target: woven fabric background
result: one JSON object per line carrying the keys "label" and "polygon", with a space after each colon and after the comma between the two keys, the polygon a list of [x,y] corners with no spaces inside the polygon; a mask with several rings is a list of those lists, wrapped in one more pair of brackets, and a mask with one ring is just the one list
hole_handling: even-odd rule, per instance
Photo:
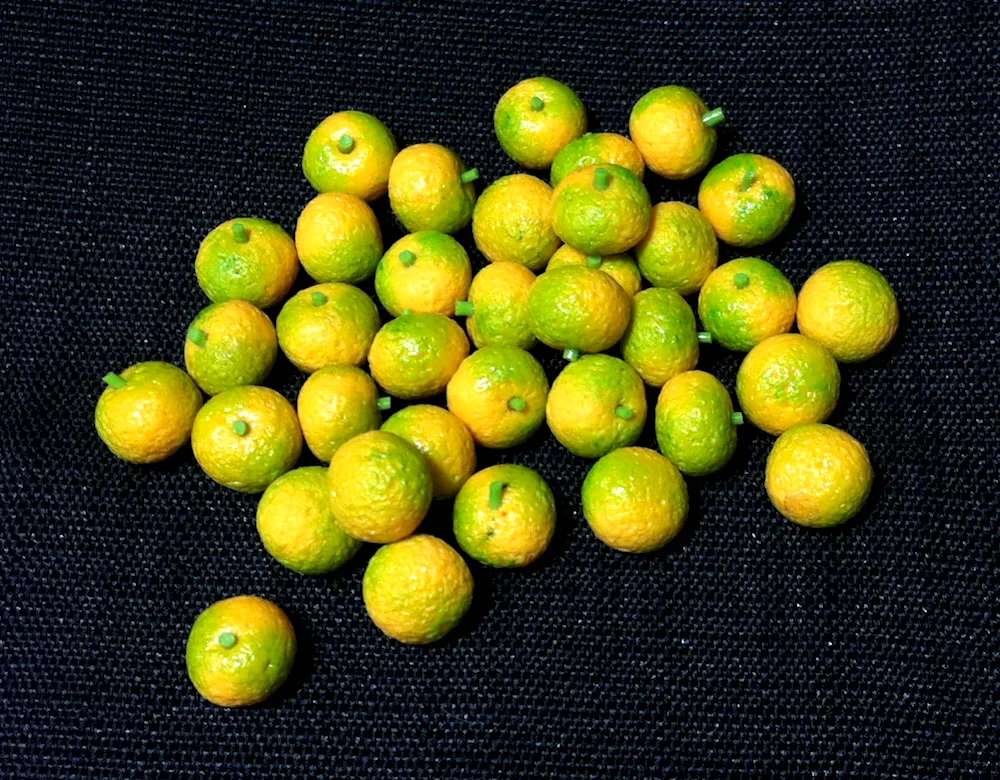
{"label": "woven fabric background", "polygon": [[[98,2],[38,0],[0,6],[0,259],[0,509],[0,773],[5,776],[203,774],[218,776],[581,777],[717,776],[732,773],[897,776],[989,775],[999,773],[997,602],[998,403],[998,5],[987,2],[656,2],[476,3]],[[719,154],[750,150],[778,158],[796,177],[801,203],[787,236],[760,251],[799,285],[822,263],[850,256],[880,267],[898,292],[904,322],[892,349],[869,364],[843,368],[845,393],[833,419],[867,445],[880,477],[864,515],[829,534],[801,529],[779,518],[763,492],[763,465],[772,439],[745,425],[735,462],[720,475],[690,481],[693,514],[684,536],[660,554],[628,557],[599,544],[580,515],[579,488],[589,463],[566,454],[545,429],[520,450],[482,454],[481,462],[516,461],[540,470],[561,503],[558,535],[545,559],[523,572],[474,568],[478,602],[460,630],[437,646],[411,649],[381,636],[364,613],[359,586],[369,549],[344,571],[319,579],[294,575],[266,556],[253,527],[256,498],[221,489],[201,473],[188,450],[156,467],[120,464],[96,438],[91,417],[104,373],[149,358],[181,363],[184,327],[206,302],[192,270],[200,238],[234,215],[267,217],[290,229],[312,192],[299,167],[309,129],[330,112],[350,107],[375,112],[405,145],[430,140],[450,145],[488,181],[517,170],[492,137],[492,107],[508,85],[542,72],[575,87],[591,112],[591,129],[625,132],[631,104],[655,84],[687,84],[728,114]],[[275,701],[231,712],[202,702],[185,676],[184,647],[191,621],[210,601],[241,593],[258,593],[284,606],[297,627],[302,648],[293,678]],[[700,363],[732,388],[740,356],[708,347]],[[671,185],[650,176],[653,199],[694,200],[697,182]],[[269,383],[293,399],[304,377],[281,361]],[[450,505],[439,505],[425,527],[449,539]],[[388,243],[400,234],[384,200],[377,206]],[[537,350],[552,378],[561,363],[551,351]],[[467,230],[459,237],[482,265]]]}

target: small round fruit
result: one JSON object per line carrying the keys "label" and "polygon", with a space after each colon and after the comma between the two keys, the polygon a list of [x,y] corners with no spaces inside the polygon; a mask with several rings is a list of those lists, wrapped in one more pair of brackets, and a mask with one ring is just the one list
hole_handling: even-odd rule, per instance
{"label": "small round fruit", "polygon": [[890,343],[898,328],[899,312],[895,294],[884,276],[876,269],[860,262],[848,260],[830,263],[815,271],[802,287],[799,295],[797,317],[799,332],[823,344],[839,362],[857,362],[869,359],[879,353]]}
{"label": "small round fruit", "polygon": [[517,347],[497,345],[483,348],[473,353],[463,361],[447,386],[447,406],[469,429],[477,443],[488,448],[506,448],[521,444],[539,428],[544,420],[546,400],[549,388],[548,380],[539,362],[529,353]]}
{"label": "small round fruit", "polygon": [[381,259],[376,269],[375,284],[376,294],[389,313],[396,317],[408,310],[414,313],[433,313],[449,316],[454,315],[456,302],[466,299],[472,278],[471,264],[464,248],[451,236],[435,230],[425,230],[402,237],[394,243]]}
{"label": "small round fruit", "polygon": [[500,178],[487,187],[477,200],[473,215],[473,236],[479,251],[491,262],[512,262],[521,264],[534,271],[541,270],[561,243],[553,230],[551,214],[552,190],[543,180],[526,174],[516,174]]}
{"label": "small round fruit", "polygon": [[429,230],[452,234],[466,226],[471,219],[475,201],[475,188],[473,183],[478,177],[477,169],[467,170],[459,156],[446,147],[431,142],[405,147],[395,158],[389,173],[389,196],[392,209],[401,223],[410,232]]}
{"label": "small round fruit", "polygon": [[277,355],[277,338],[274,326],[268,316],[252,304],[241,300],[232,300],[207,306],[195,318],[187,330],[184,353],[187,371],[205,393],[213,395],[236,386],[260,384],[268,377]]}
{"label": "small round fruit", "polygon": [[469,355],[469,343],[461,327],[453,320],[442,315],[431,313],[414,314],[408,313],[386,323],[375,336],[369,355],[369,367],[376,382],[390,394],[399,398],[411,400],[430,397],[443,392],[461,363]]}
{"label": "small round fruit", "polygon": [[641,180],[628,169],[615,165],[599,165],[577,170],[567,175],[554,190],[551,209],[552,225],[556,235],[569,245],[589,255],[613,255],[623,253],[637,244],[647,232],[651,217],[651,208],[649,195]]}
{"label": "small round fruit", "polygon": [[472,575],[462,557],[444,541],[428,535],[417,535],[380,548],[370,560],[363,579],[363,596],[366,610],[377,627],[388,636],[404,643],[421,645],[440,640],[458,624],[471,605],[474,585]]}
{"label": "small round fruit", "polygon": [[725,119],[721,109],[710,110],[696,93],[682,86],[662,86],[649,91],[638,100],[630,113],[629,132],[649,168],[665,178],[679,180],[691,177],[706,167],[714,155],[717,143],[717,134],[714,128]]}
{"label": "small round fruit", "polygon": [[641,434],[647,415],[647,405],[644,385],[637,373],[622,360],[606,355],[600,354],[585,356],[567,365],[552,384],[546,407],[546,419],[549,427],[559,442],[571,452],[584,458],[598,458],[615,449],[633,444]]}
{"label": "small round fruit", "polygon": [[339,193],[326,193],[317,196],[307,204],[299,216],[296,227],[295,242],[301,264],[309,275],[318,282],[335,282],[357,284],[372,275],[382,255],[383,243],[381,231],[375,214],[365,201],[354,195]]}
{"label": "small round fruit", "polygon": [[297,573],[312,575],[329,573],[351,560],[361,547],[363,543],[348,535],[335,520],[330,507],[327,469],[318,466],[295,469],[281,476],[268,487],[260,500],[256,514],[256,528],[265,548],[279,563]]}
{"label": "small round fruit", "polygon": [[213,397],[201,409],[195,418],[191,436],[195,458],[207,475],[220,484],[242,492],[255,493],[261,492],[278,477],[294,467],[301,453],[302,435],[294,408],[282,395],[268,388],[255,386],[244,386],[228,390]]}
{"label": "small round fruit", "polygon": [[748,418],[759,428],[776,436],[797,425],[825,421],[836,407],[840,388],[840,373],[836,361],[825,347],[801,334],[782,334],[765,340],[751,350],[744,359],[737,373],[737,394],[741,408]]}
{"label": "small round fruit", "polygon": [[788,224],[795,207],[795,189],[791,175],[773,159],[754,154],[738,154],[725,159],[710,170],[700,185],[698,199],[699,208],[711,224],[717,236],[729,245],[749,248],[775,239]]}
{"label": "small round fruit", "polygon": [[380,401],[375,383],[369,375],[355,366],[336,365],[323,368],[310,375],[302,386],[297,399],[297,410],[303,434],[308,447],[321,462],[328,463],[340,446],[355,436],[378,428],[381,424]]}
{"label": "small round fruit", "polygon": [[283,611],[270,601],[254,596],[238,596],[214,603],[200,614],[192,627],[186,646],[186,661],[188,674],[195,687],[204,698],[217,705],[227,707],[249,706],[263,701],[269,697],[285,682],[292,668],[296,652],[296,639],[293,626]]}
{"label": "small round fruit", "polygon": [[636,247],[636,256],[640,272],[653,286],[671,289],[685,296],[697,292],[718,264],[718,242],[711,225],[698,209],[679,201],[660,203],[653,207],[649,230]]}
{"label": "small round fruit", "polygon": [[509,89],[498,101],[494,114],[494,126],[497,138],[506,153],[523,167],[536,169],[549,167],[560,150],[585,133],[587,126],[586,109],[577,95],[567,86],[553,79],[543,76],[525,79]]}
{"label": "small round fruit", "polygon": [[528,313],[532,330],[539,341],[555,349],[582,352],[601,352],[610,348],[620,340],[628,325],[631,309],[631,297],[607,273],[585,266],[565,266],[540,275],[532,288],[529,298]]}
{"label": "small round fruit", "polygon": [[698,310],[702,324],[712,335],[714,341],[731,350],[746,352],[767,338],[790,331],[795,319],[796,299],[793,287],[781,271],[765,260],[750,257],[737,259],[724,264],[715,270],[705,282],[699,295]]}
{"label": "small round fruit", "polygon": [[439,500],[453,497],[475,470],[476,464],[475,444],[471,434],[463,422],[454,414],[442,408],[431,405],[412,405],[395,413],[382,425],[381,430],[395,434],[409,442],[423,454],[431,471],[434,498]]}
{"label": "small round fruit", "polygon": [[619,254],[602,257],[598,255],[588,255],[575,249],[567,244],[562,246],[554,253],[545,270],[549,271],[568,265],[583,265],[603,271],[613,278],[630,296],[634,296],[641,289],[642,279],[636,262],[626,254]]}
{"label": "small round fruit", "polygon": [[456,314],[467,317],[466,328],[470,337],[477,348],[495,345],[508,345],[528,349],[537,342],[531,330],[528,314],[528,300],[531,288],[536,279],[534,273],[524,266],[509,262],[499,262],[488,265],[476,274],[470,287],[467,301],[456,304]]}
{"label": "small round fruit", "polygon": [[353,195],[371,201],[386,193],[392,163],[397,153],[397,144],[391,133],[376,117],[360,111],[349,110],[332,114],[313,130],[305,146],[302,163],[304,174],[312,186],[320,193],[338,192]]}
{"label": "small round fruit", "polygon": [[839,525],[857,515],[870,495],[873,479],[873,472],[867,451],[858,441],[840,429],[824,424],[815,423],[792,427],[777,439],[768,457],[766,467],[766,490],[773,504],[783,516],[802,526],[813,527],[829,527]]}
{"label": "small round fruit", "polygon": [[553,187],[557,186],[565,176],[576,170],[594,165],[616,165],[626,168],[642,180],[645,170],[645,164],[642,156],[635,144],[624,136],[613,133],[587,133],[564,147],[556,156],[552,163],[550,181]]}
{"label": "small round fruit", "polygon": [[632,300],[631,320],[621,342],[622,357],[642,378],[645,383],[658,388],[675,376],[696,366],[699,358],[699,342],[709,340],[706,335],[697,332],[694,314],[685,300],[675,291],[663,288],[651,288],[638,293]]}
{"label": "small round fruit", "polygon": [[208,234],[200,245],[195,264],[198,283],[210,300],[216,303],[231,300],[245,300],[260,308],[267,308],[279,302],[287,295],[298,275],[299,266],[294,240],[278,225],[263,219],[243,218],[223,223]]}
{"label": "small round fruit", "polygon": [[506,464],[489,467],[473,475],[458,494],[454,503],[453,525],[456,541],[467,554],[486,565],[505,568],[526,566],[537,559],[547,548],[554,534],[556,522],[555,500],[547,483],[535,470],[519,465]]}
{"label": "small round fruit", "polygon": [[733,405],[729,393],[718,379],[704,371],[692,370],[679,374],[664,384],[659,396],[655,412],[655,429],[660,450],[682,473],[692,476],[702,476],[719,470],[728,463],[735,451],[737,442],[737,426],[742,424],[742,415],[733,411]]}
{"label": "small round fruit", "polygon": [[194,382],[185,372],[165,362],[152,361],[135,364],[118,374],[110,373],[103,378],[107,386],[97,402],[95,413],[95,427],[100,438],[117,457],[129,462],[140,464],[162,461],[182,447],[190,437],[195,417],[202,404],[202,396]]}
{"label": "small round fruit", "polygon": [[639,553],[650,552],[661,548],[677,535],[686,520],[689,505],[687,487],[679,471],[668,459],[655,451],[639,447],[628,447],[615,450],[601,458],[590,470],[583,483],[582,498],[584,516],[598,539],[616,550]]}

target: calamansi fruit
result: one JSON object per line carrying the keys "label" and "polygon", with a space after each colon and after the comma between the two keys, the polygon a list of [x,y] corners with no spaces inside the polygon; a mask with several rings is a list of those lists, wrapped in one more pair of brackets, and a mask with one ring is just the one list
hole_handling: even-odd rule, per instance
{"label": "calamansi fruit", "polygon": [[468,300],[456,303],[456,315],[466,316],[466,328],[470,337],[477,348],[495,345],[508,345],[528,349],[537,342],[531,329],[528,314],[528,297],[536,278],[533,272],[520,264],[508,262],[499,262],[488,265],[476,274],[469,289]]}
{"label": "calamansi fruit", "polygon": [[381,430],[395,434],[409,442],[421,452],[427,460],[432,475],[434,498],[439,500],[453,497],[475,470],[476,464],[475,444],[471,434],[466,426],[457,416],[445,409],[433,405],[417,404],[405,408],[395,413],[382,425]]}
{"label": "calamansi fruit", "polygon": [[383,245],[381,230],[374,212],[364,200],[354,195],[339,193],[324,193],[311,200],[302,211],[296,225],[295,243],[302,266],[311,277],[319,282],[335,282],[356,284],[370,277],[382,255]]}
{"label": "calamansi fruit", "polygon": [[249,706],[263,701],[273,694],[286,680],[294,663],[297,643],[293,626],[283,611],[271,602],[257,596],[239,596],[214,603],[202,612],[195,621],[187,641],[186,655],[187,671],[194,686],[204,698],[217,705],[227,707]]}
{"label": "calamansi fruit", "polygon": [[402,237],[389,248],[377,266],[375,280],[376,295],[391,315],[398,316],[404,311],[419,313],[430,312],[452,317],[457,302],[466,299],[472,278],[471,265],[465,249],[451,236],[435,230],[423,230]]}
{"label": "calamansi fruit", "polygon": [[260,308],[267,308],[281,301],[287,294],[296,279],[299,268],[295,244],[289,235],[278,225],[263,219],[243,218],[223,223],[209,233],[201,243],[195,262],[198,284],[213,303],[231,300],[245,300]]}
{"label": "calamansi fruit", "polygon": [[474,182],[478,177],[478,169],[467,170],[461,159],[451,150],[438,144],[425,143],[406,147],[395,156],[389,175],[389,198],[392,209],[405,228],[412,232],[431,230],[451,234],[465,227],[471,219],[475,200]]}
{"label": "calamansi fruit", "polygon": [[704,178],[699,188],[698,205],[721,240],[733,246],[748,247],[760,245],[776,238],[786,227],[793,213],[796,201],[794,184],[791,175],[778,163],[770,158],[755,154],[739,154],[727,158],[712,168]]}
{"label": "calamansi fruit", "polygon": [[641,180],[644,174],[645,166],[643,158],[635,144],[626,137],[613,133],[587,133],[564,147],[556,156],[552,163],[550,177],[551,186],[556,187],[565,176],[578,169],[601,164],[617,165],[628,169]]}
{"label": "calamansi fruit", "polygon": [[95,427],[100,438],[117,457],[133,463],[150,463],[164,460],[183,446],[189,439],[194,421],[203,399],[193,380],[179,368],[164,362],[153,361],[135,364],[118,374],[110,373],[103,378],[107,386],[97,402],[95,413]]}
{"label": "calamansi fruit", "polygon": [[554,190],[551,211],[553,229],[558,237],[571,246],[589,255],[612,255],[624,252],[636,245],[648,231],[651,217],[650,198],[641,180],[629,170],[617,165],[606,164],[579,169],[567,175]]}
{"label": "calamansi fruit", "polygon": [[710,341],[710,336],[697,332],[694,315],[689,305],[677,292],[663,288],[651,288],[638,293],[632,300],[631,319],[621,341],[621,356],[642,378],[647,385],[659,387],[675,375],[696,367],[699,356],[699,341]]}
{"label": "calamansi fruit", "polygon": [[222,485],[246,493],[260,493],[278,477],[295,466],[302,449],[302,435],[294,408],[282,395],[268,388],[255,386],[242,386],[225,391],[211,398],[198,412],[192,430],[192,446],[196,460],[209,477]]}
{"label": "calamansi fruit", "polygon": [[737,373],[737,395],[742,410],[756,426],[776,436],[797,425],[825,421],[833,411],[839,398],[840,374],[836,361],[826,348],[801,334],[783,334],[766,339],[751,350],[744,359]]}
{"label": "calamansi fruit", "polygon": [[513,346],[498,345],[483,348],[473,353],[463,361],[447,386],[447,407],[467,425],[477,443],[490,448],[512,447],[522,443],[540,427],[544,419],[549,384],[541,365],[530,353]]}
{"label": "calamansi fruit", "polygon": [[329,469],[329,483],[330,506],[337,522],[348,534],[363,541],[385,543],[402,539],[415,531],[425,516],[432,500],[433,489],[431,473],[427,461],[416,447],[395,434],[381,431],[371,431],[354,437],[339,448],[332,458]]}
{"label": "calamansi fruit", "polygon": [[379,385],[392,395],[404,399],[426,398],[443,392],[449,381],[469,352],[469,343],[461,327],[450,318],[434,313],[405,313],[385,324],[376,335],[369,353],[369,366],[373,377]]}
{"label": "calamansi fruit", "polygon": [[336,192],[350,194],[371,201],[386,193],[389,178],[390,168],[398,148],[392,134],[376,117],[361,111],[349,110],[336,113],[328,117],[312,131],[305,146],[302,163],[304,174],[313,187],[320,193]]}
{"label": "calamansi fruit", "polygon": [[633,444],[642,432],[647,413],[647,406],[644,383],[637,373],[622,360],[606,355],[586,355],[567,365],[553,383],[548,396],[546,408],[546,422],[558,441],[571,452],[581,457],[598,458],[617,448]]}
{"label": "calamansi fruit", "polygon": [[837,427],[815,423],[792,427],[777,439],[768,458],[766,468],[766,488],[771,501],[782,515],[800,525],[811,527],[830,527],[846,522],[858,513],[869,496],[873,480],[873,471],[867,451],[857,440]]}
{"label": "calamansi fruit", "polygon": [[719,252],[717,239],[711,225],[699,210],[683,202],[675,201],[660,203],[653,207],[649,230],[636,247],[635,251],[639,269],[644,277],[654,286],[675,290],[682,295],[689,295],[698,291],[717,265]]}
{"label": "calamansi fruit", "polygon": [[308,447],[321,462],[328,463],[339,447],[358,434],[377,429],[382,423],[380,410],[388,404],[389,399],[380,399],[375,383],[369,375],[356,366],[336,365],[320,369],[308,377],[298,394],[297,409],[302,431]]}
{"label": "calamansi fruit", "polygon": [[553,230],[551,212],[552,190],[543,180],[526,174],[515,174],[497,179],[482,192],[476,203],[473,215],[473,235],[477,247],[490,262],[516,262],[534,271],[541,269],[561,243]]}
{"label": "calamansi fruit", "polygon": [[635,261],[626,254],[619,254],[607,256],[588,255],[566,244],[562,246],[554,253],[545,270],[549,271],[568,265],[585,265],[603,271],[609,275],[632,297],[641,289],[642,279]]}
{"label": "calamansi fruit", "polygon": [[661,454],[642,447],[628,447],[614,450],[597,461],[587,474],[582,487],[582,500],[584,516],[598,539],[616,550],[638,553],[650,552],[661,548],[681,530],[688,514],[688,492],[683,478],[675,466]]}
{"label": "calamansi fruit", "polygon": [[827,264],[812,274],[801,289],[798,302],[797,321],[800,332],[824,345],[839,362],[856,362],[869,359],[883,350],[895,335],[899,322],[899,311],[895,294],[884,276],[873,267],[856,261],[846,260]]}
{"label": "calamansi fruit", "polygon": [[327,471],[324,467],[315,466],[295,469],[276,479],[263,494],[256,511],[256,528],[265,548],[280,564],[298,573],[312,575],[329,573],[347,563],[361,548],[362,542],[348,535],[337,523],[330,508]]}
{"label": "calamansi fruit", "polygon": [[232,300],[211,305],[200,311],[187,330],[184,351],[186,370],[204,392],[213,395],[236,386],[262,383],[269,375],[277,354],[277,338],[274,326],[266,315],[250,303],[240,300]]}
{"label": "calamansi fruit", "polygon": [[722,109],[710,110],[697,94],[685,87],[672,85],[658,87],[648,92],[639,99],[631,111],[629,126],[631,138],[642,154],[647,166],[656,173],[666,178],[676,180],[689,178],[706,167],[715,153],[717,138],[715,127],[724,120]]}
{"label": "calamansi fruit", "polygon": [[765,260],[750,257],[733,260],[717,268],[706,280],[699,295],[698,310],[702,324],[712,335],[714,341],[731,350],[748,351],[766,338],[788,332],[794,323],[796,308],[796,298],[793,287],[781,271]]}
{"label": "calamansi fruit", "polygon": [[527,168],[545,168],[551,165],[559,151],[572,141],[583,135],[587,126],[586,110],[578,96],[567,86],[553,79],[542,76],[527,79],[510,88],[498,101],[494,114],[494,128],[498,139],[505,152],[517,162]]}
{"label": "calamansi fruit", "polygon": [[466,563],[454,549],[440,539],[427,535],[417,535],[380,548],[370,560],[363,579],[363,596],[366,610],[377,627],[388,636],[404,643],[421,645],[440,640],[458,624],[471,605],[473,592],[473,579]]}
{"label": "calamansi fruit", "polygon": [[459,492],[454,504],[453,525],[456,541],[465,552],[482,563],[496,567],[524,567],[537,559],[547,548],[554,534],[556,522],[555,498],[545,480],[534,470],[520,465],[504,464],[490,467],[473,475]]}

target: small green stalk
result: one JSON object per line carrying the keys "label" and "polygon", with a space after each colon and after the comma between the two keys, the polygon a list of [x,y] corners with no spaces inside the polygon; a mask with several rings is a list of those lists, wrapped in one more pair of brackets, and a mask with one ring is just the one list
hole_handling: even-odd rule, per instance
{"label": "small green stalk", "polygon": [[235,646],[237,642],[237,638],[232,632],[226,631],[219,635],[218,641],[221,646],[226,649],[230,649]]}
{"label": "small green stalk", "polygon": [[698,332],[697,337],[698,341],[703,344],[709,344],[713,343],[713,338],[711,332]]}
{"label": "small green stalk", "polygon": [[568,361],[573,362],[580,358],[580,350],[573,348],[569,348],[563,351],[563,355],[564,359]]}
{"label": "small green stalk", "polygon": [[541,110],[544,106],[544,101],[538,96],[532,96],[530,103],[531,109],[536,112]]}
{"label": "small green stalk", "polygon": [[594,178],[594,185],[597,190],[602,191],[607,190],[610,185],[611,177],[610,172],[604,168],[599,168],[595,171]]}
{"label": "small green stalk", "polygon": [[239,436],[245,436],[249,431],[249,425],[243,420],[236,420],[233,424],[232,428],[234,432]]}
{"label": "small green stalk", "polygon": [[311,300],[315,306],[322,306],[326,304],[329,298],[323,293],[319,291],[314,291],[311,295]]}
{"label": "small green stalk", "polygon": [[745,289],[749,285],[750,281],[749,276],[746,274],[741,272],[736,274],[733,279],[735,285],[737,289]]}
{"label": "small green stalk", "polygon": [[116,373],[110,372],[102,378],[102,381],[110,387],[116,389],[121,389],[125,387],[127,383],[123,378]]}
{"label": "small green stalk", "polygon": [[479,172],[477,168],[472,168],[462,173],[460,179],[463,184],[467,184],[476,181],[480,176]]}
{"label": "small green stalk", "polygon": [[475,309],[474,304],[468,301],[457,301],[455,307],[455,312],[456,316],[464,316],[466,317],[473,316]]}
{"label": "small green stalk", "polygon": [[632,410],[624,406],[620,405],[615,408],[615,414],[620,418],[624,420],[628,420],[632,418],[634,414]]}
{"label": "small green stalk", "polygon": [[602,258],[596,255],[592,255],[587,257],[586,262],[587,266],[593,269],[599,269],[602,264]]}
{"label": "small green stalk", "polygon": [[235,241],[241,244],[249,242],[249,234],[245,226],[241,222],[237,222],[232,225],[232,231]]}
{"label": "small green stalk", "polygon": [[740,412],[732,412],[731,415],[731,421],[733,425],[738,426],[744,424],[744,415]]}
{"label": "small green stalk", "polygon": [[337,146],[338,149],[341,153],[346,154],[352,152],[355,146],[355,141],[350,135],[344,134],[338,139]]}
{"label": "small green stalk", "polygon": [[490,484],[490,510],[497,510],[501,507],[503,493],[505,486],[502,481],[495,481]]}
{"label": "small green stalk", "polygon": [[188,331],[187,335],[190,341],[200,347],[204,347],[207,340],[207,336],[206,332],[194,326],[191,326]]}
{"label": "small green stalk", "polygon": [[386,396],[378,398],[377,403],[377,408],[381,411],[388,411],[391,407],[391,397]]}
{"label": "small green stalk", "polygon": [[413,252],[409,250],[404,250],[399,253],[399,259],[401,263],[406,266],[412,266],[417,258]]}
{"label": "small green stalk", "polygon": [[526,402],[522,398],[518,397],[512,397],[508,402],[508,408],[513,411],[518,412],[524,411],[526,407]]}
{"label": "small green stalk", "polygon": [[715,108],[702,115],[702,120],[705,125],[709,127],[715,127],[725,122],[725,116],[722,108]]}

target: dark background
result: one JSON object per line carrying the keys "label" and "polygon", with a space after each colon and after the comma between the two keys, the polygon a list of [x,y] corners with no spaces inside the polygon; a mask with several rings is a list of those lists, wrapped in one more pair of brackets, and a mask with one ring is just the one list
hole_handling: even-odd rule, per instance
{"label": "dark background", "polygon": [[[563,777],[701,775],[746,772],[942,775],[997,773],[996,509],[997,438],[998,6],[992,3],[722,2],[470,3],[185,3],[6,2],[0,11],[0,255],[0,366],[0,551],[0,773],[11,776],[201,772],[219,775],[552,776]],[[516,169],[492,137],[492,108],[507,86],[541,72],[569,83],[588,105],[593,130],[625,132],[631,104],[656,84],[686,84],[728,113],[719,154],[750,150],[778,158],[796,178],[801,204],[788,235],[761,251],[799,286],[820,264],[850,256],[882,269],[898,293],[904,324],[891,350],[868,364],[844,368],[844,395],[833,420],[867,445],[880,478],[866,512],[847,527],[828,533],[800,529],[779,517],[765,498],[762,467],[772,439],[746,425],[734,464],[719,476],[689,480],[693,504],[688,531],[660,555],[627,556],[600,545],[581,518],[578,494],[588,464],[562,451],[544,429],[521,450],[482,456],[532,465],[549,480],[560,502],[559,532],[549,555],[526,571],[475,571],[476,610],[450,639],[423,649],[383,638],[364,613],[359,584],[370,549],[345,571],[311,579],[284,570],[265,553],[252,526],[256,499],[219,488],[200,472],[188,449],[160,466],[136,467],[119,462],[99,443],[91,420],[103,373],[153,358],[181,363],[185,326],[206,302],[192,271],[198,242],[218,222],[241,215],[271,218],[290,230],[311,193],[299,159],[309,129],[334,110],[357,108],[378,114],[403,145],[430,140],[450,145],[489,182]],[[231,712],[202,702],[185,676],[184,644],[195,615],[213,600],[242,593],[265,595],[288,610],[302,647],[293,680],[273,702]],[[732,387],[740,356],[707,347],[701,364]],[[672,186],[649,176],[652,198],[694,200],[697,182]],[[304,378],[281,361],[270,383],[293,399]],[[449,539],[449,505],[438,505],[425,526]],[[377,207],[388,243],[400,234],[384,200]],[[551,352],[537,350],[553,377],[560,363]],[[481,266],[467,230],[460,237]]]}

